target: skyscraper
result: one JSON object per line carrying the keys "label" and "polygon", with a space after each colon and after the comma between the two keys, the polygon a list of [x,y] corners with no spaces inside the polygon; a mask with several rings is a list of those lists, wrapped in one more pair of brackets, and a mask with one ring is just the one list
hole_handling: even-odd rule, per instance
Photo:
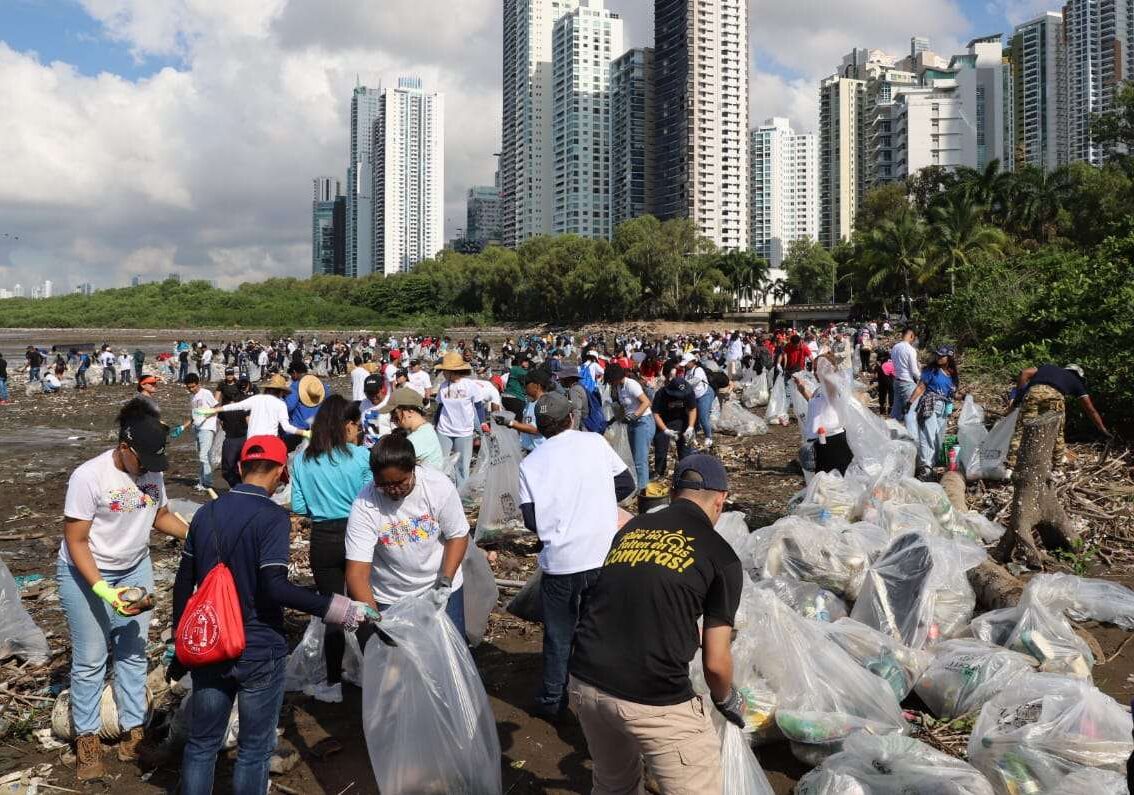
{"label": "skyscraper", "polygon": [[[1002,38],[1000,33],[972,40],[967,46],[968,53],[954,56],[949,64],[960,95],[961,107],[976,134],[976,162],[971,164],[966,158],[961,164],[983,170],[991,160],[1003,160],[1005,149],[1005,88]],[[941,147],[943,153],[950,148],[947,144]]]}
{"label": "skyscraper", "polygon": [[92,284],[88,282],[80,284],[74,288],[74,293],[88,298],[94,293],[94,288]]}
{"label": "skyscraper", "polygon": [[318,177],[313,180],[314,186],[312,208],[312,275],[344,275],[340,265],[336,265],[336,239],[343,234],[341,219],[336,226],[336,206],[342,204],[345,210],[345,197],[341,197],[341,182],[331,177]]}
{"label": "skyscraper", "polygon": [[[817,140],[813,133],[794,133],[787,118],[770,118],[762,126],[752,129],[750,139],[750,214],[751,250],[768,260],[773,269],[779,268],[791,243],[797,240],[817,239],[819,214]],[[784,273],[773,273],[771,279],[782,278]]]}
{"label": "skyscraper", "polygon": [[866,85],[864,80],[836,76],[823,80],[820,89],[819,146],[818,163],[819,171],[820,217],[819,242],[830,248],[851,236],[859,203],[864,195],[866,166],[863,116]]}
{"label": "skyscraper", "polygon": [[373,271],[387,275],[408,271],[420,261],[433,257],[444,247],[444,99],[442,94],[424,90],[420,78],[400,78],[397,87],[383,91],[379,104],[379,113],[373,125],[372,161],[373,165]]}
{"label": "skyscraper", "polygon": [[534,235],[551,233],[554,213],[554,142],[552,136],[554,88],[552,44],[554,25],[561,17],[579,6],[579,0],[503,0],[503,101],[501,171],[502,220],[504,244],[513,247]]}
{"label": "skyscraper", "polygon": [[748,0],[655,0],[656,208],[660,218],[689,217],[701,234],[723,249],[744,249],[748,242],[747,138],[748,134]]}
{"label": "skyscraper", "polygon": [[612,230],[623,222],[654,212],[655,154],[654,136],[655,130],[653,85],[654,53],[653,48],[636,48],[628,51],[611,64],[610,90],[611,100],[611,222]]}
{"label": "skyscraper", "polygon": [[1016,165],[1029,164],[1050,172],[1067,160],[1067,111],[1066,102],[1067,56],[1062,14],[1049,12],[1015,27],[1010,47],[1014,101],[1012,125],[1014,130]]}
{"label": "skyscraper", "polygon": [[372,272],[373,218],[372,190],[373,186],[373,169],[371,157],[374,123],[378,116],[382,91],[356,85],[351,102],[350,156],[347,174],[346,205],[345,274],[352,277],[366,276]]}
{"label": "skyscraper", "polygon": [[575,234],[594,239],[608,239],[611,233],[611,131],[610,66],[615,54],[623,52],[623,24],[620,18],[603,7],[603,0],[580,0],[580,6],[560,18],[553,28],[553,123],[552,127],[554,174],[552,230],[557,234]]}
{"label": "skyscraper", "polygon": [[1111,109],[1115,91],[1120,84],[1134,76],[1134,51],[1130,48],[1134,41],[1134,12],[1126,0],[1070,0],[1064,6],[1062,15],[1066,39],[1067,74],[1068,156],[1070,161],[1083,160],[1099,166],[1103,162],[1104,150],[1090,137],[1090,122],[1093,115]]}
{"label": "skyscraper", "polygon": [[42,287],[42,292],[44,299],[53,297],[53,284],[52,280],[45,280]]}
{"label": "skyscraper", "polygon": [[466,205],[466,229],[465,238],[481,247],[489,243],[499,244],[502,239],[500,187],[495,186],[473,186],[468,191]]}

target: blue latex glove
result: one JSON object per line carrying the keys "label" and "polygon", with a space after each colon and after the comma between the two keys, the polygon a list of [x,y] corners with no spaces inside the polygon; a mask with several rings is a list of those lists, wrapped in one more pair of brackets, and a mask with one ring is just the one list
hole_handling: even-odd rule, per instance
{"label": "blue latex glove", "polygon": [[179,438],[183,434],[185,429],[183,425],[179,425],[172,427],[169,433],[169,439],[175,440]]}

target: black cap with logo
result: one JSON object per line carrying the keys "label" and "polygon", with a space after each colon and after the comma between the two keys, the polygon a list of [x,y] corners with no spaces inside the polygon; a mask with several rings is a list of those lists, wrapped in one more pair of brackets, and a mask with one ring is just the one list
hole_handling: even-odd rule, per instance
{"label": "black cap with logo", "polygon": [[164,472],[168,467],[168,458],[166,454],[166,442],[169,429],[158,419],[151,415],[129,418],[120,426],[119,441],[126,443],[137,456],[143,469],[152,472]]}

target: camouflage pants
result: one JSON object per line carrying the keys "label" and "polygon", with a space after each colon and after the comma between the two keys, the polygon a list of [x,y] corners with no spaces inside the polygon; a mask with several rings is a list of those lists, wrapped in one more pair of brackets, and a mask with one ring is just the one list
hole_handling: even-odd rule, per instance
{"label": "camouflage pants", "polygon": [[1006,461],[1006,466],[1011,469],[1015,469],[1025,423],[1049,412],[1057,412],[1060,417],[1059,426],[1053,451],[1053,468],[1057,468],[1062,464],[1065,451],[1064,435],[1065,413],[1065,400],[1063,394],[1053,387],[1041,384],[1031,387],[1025,395],[1016,424]]}

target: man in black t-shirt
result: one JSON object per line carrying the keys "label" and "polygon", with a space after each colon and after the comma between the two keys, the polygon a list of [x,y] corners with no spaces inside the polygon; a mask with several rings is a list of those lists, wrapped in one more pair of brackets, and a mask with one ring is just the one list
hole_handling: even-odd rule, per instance
{"label": "man in black t-shirt", "polygon": [[685,380],[683,372],[668,362],[662,369],[666,383],[655,395],[651,406],[658,431],[654,437],[654,471],[658,479],[664,479],[668,465],[668,456],[671,439],[676,445],[676,460],[679,461],[685,457],[687,443],[694,437],[697,414],[697,403],[692,386]]}
{"label": "man in black t-shirt", "polygon": [[1060,417],[1056,441],[1053,451],[1053,464],[1056,469],[1062,464],[1065,455],[1064,430],[1066,410],[1065,397],[1076,397],[1097,429],[1105,436],[1111,436],[1090,397],[1086,384],[1084,371],[1079,365],[1073,364],[1062,367],[1052,364],[1045,364],[1037,368],[1026,368],[1019,376],[1016,392],[1009,410],[1018,404],[1020,408],[1005,464],[1009,470],[1015,469],[1025,423],[1049,412],[1057,413]]}
{"label": "man in black t-shirt", "polygon": [[[247,436],[247,419],[250,413],[234,411],[217,414],[225,436],[222,446],[222,459],[221,466],[222,474],[230,489],[242,481],[238,466],[240,454]],[[214,395],[220,406],[241,401],[255,393],[255,389],[244,376],[238,382],[235,367],[229,366],[225,368],[224,379],[218,386]]]}
{"label": "man in black t-shirt", "polygon": [[673,503],[666,509],[630,520],[614,538],[577,630],[570,665],[569,698],[585,733],[593,762],[594,792],[641,792],[642,772],[640,759],[644,759],[663,793],[721,793],[720,742],[701,697],[694,694],[688,668],[698,648],[702,651],[702,667],[715,705],[725,718],[743,728],[742,699],[732,684],[731,635],[743,583],[742,566],[733,549],[713,530],[728,493],[727,475],[720,461],[708,455],[692,455],[678,463],[673,480]]}

